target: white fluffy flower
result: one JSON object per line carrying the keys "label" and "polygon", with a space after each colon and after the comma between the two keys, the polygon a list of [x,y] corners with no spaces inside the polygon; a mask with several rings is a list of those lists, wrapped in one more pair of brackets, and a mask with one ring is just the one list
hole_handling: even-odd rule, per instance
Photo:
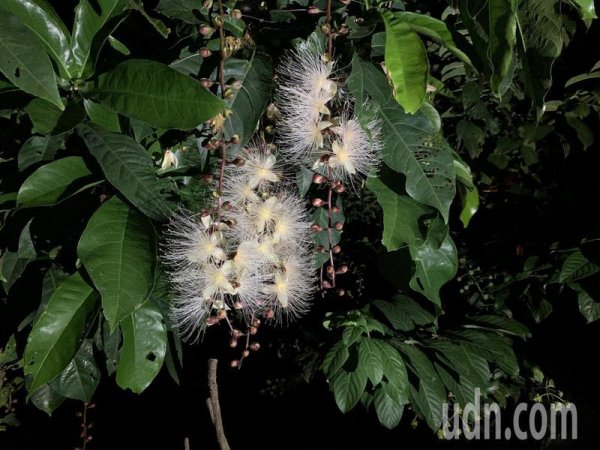
{"label": "white fluffy flower", "polygon": [[369,133],[354,119],[349,119],[342,118],[339,125],[331,129],[337,137],[332,141],[331,149],[332,153],[329,159],[329,165],[332,169],[334,173],[334,177],[343,181],[350,181],[355,175],[367,175],[371,167],[377,167],[379,162],[380,146],[380,126],[377,121],[373,121],[368,125]]}

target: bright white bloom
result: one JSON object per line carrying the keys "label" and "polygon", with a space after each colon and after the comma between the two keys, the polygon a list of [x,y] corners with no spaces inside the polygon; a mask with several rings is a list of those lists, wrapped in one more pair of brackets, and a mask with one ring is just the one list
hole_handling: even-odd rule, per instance
{"label": "bright white bloom", "polygon": [[273,239],[276,244],[287,246],[291,245],[300,246],[308,245],[310,242],[310,237],[309,233],[310,227],[310,221],[304,203],[301,198],[287,191],[283,191],[278,194],[278,205],[273,227]]}
{"label": "bright white bloom", "polygon": [[205,300],[209,300],[215,297],[222,297],[226,294],[234,294],[234,288],[231,282],[234,268],[232,261],[227,261],[220,266],[213,264],[205,266],[200,273],[201,279],[200,283],[203,284],[202,296]]}
{"label": "bright white bloom", "polygon": [[380,126],[377,121],[373,121],[368,125],[369,131],[369,135],[355,119],[349,119],[342,118],[340,124],[331,130],[336,134],[336,139],[332,142],[331,149],[332,153],[329,159],[329,166],[334,170],[334,177],[343,181],[350,181],[356,175],[367,175],[371,167],[377,167],[379,160],[379,156],[381,147],[380,140]]}
{"label": "bright white bloom", "polygon": [[280,207],[276,196],[271,196],[264,200],[260,200],[257,202],[252,202],[247,205],[246,223],[251,232],[261,235],[266,232],[271,231],[275,220],[277,218]]}
{"label": "bright white bloom", "polygon": [[261,154],[257,152],[255,153],[249,153],[245,158],[245,163],[242,167],[242,171],[246,172],[248,176],[248,182],[250,186],[255,187],[261,185],[265,182],[269,182],[274,183],[280,181],[280,176],[274,171],[276,160],[274,155]]}

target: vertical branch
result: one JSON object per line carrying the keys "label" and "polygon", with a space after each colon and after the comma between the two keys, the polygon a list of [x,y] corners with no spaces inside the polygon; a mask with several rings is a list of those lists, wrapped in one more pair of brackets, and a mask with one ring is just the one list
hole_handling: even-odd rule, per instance
{"label": "vertical branch", "polygon": [[217,369],[218,359],[208,359],[208,376],[209,398],[207,399],[207,403],[213,424],[215,428],[218,443],[221,450],[231,450],[224,432],[220,406],[217,379]]}
{"label": "vertical branch", "polygon": [[[219,0],[218,5],[219,20],[217,20],[219,35],[219,57],[218,80],[221,92],[221,98],[225,100],[225,92],[226,88],[225,83],[225,60],[227,56],[225,50],[225,35],[223,27],[223,22],[224,12],[222,0]],[[218,183],[218,193],[216,213],[216,223],[220,222],[220,217],[222,200],[221,197],[225,167],[227,159],[227,143],[225,142],[225,138],[223,128],[221,128],[220,133],[219,146],[221,159]]]}
{"label": "vertical branch", "polygon": [[328,177],[330,181],[328,188],[328,199],[327,203],[328,211],[328,227],[327,231],[328,237],[328,249],[329,253],[330,267],[327,271],[331,279],[332,288],[336,288],[336,274],[333,253],[332,231],[333,223],[333,204],[333,185],[332,187],[333,179],[333,175],[332,170],[330,166],[328,166]]}
{"label": "vertical branch", "polygon": [[328,0],[327,5],[327,14],[326,19],[327,27],[328,49],[329,58],[333,58],[333,44],[332,21],[332,4],[333,0]]}

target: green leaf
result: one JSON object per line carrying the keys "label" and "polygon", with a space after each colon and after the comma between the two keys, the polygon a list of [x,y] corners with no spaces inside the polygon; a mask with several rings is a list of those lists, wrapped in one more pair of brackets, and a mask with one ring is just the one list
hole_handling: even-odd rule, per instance
{"label": "green leaf", "polygon": [[24,368],[25,374],[33,377],[28,392],[33,393],[40,387],[54,378],[67,366],[77,351],[86,330],[88,317],[94,311],[97,300],[97,294],[92,287],[85,282],[79,273],[75,273],[60,285],[52,295],[45,310],[34,325],[30,333],[24,356]]}
{"label": "green leaf", "polygon": [[517,36],[517,0],[498,0],[488,3],[489,21],[489,39],[488,56],[492,71],[490,83],[493,92],[500,97],[504,95],[511,85],[515,70],[516,63],[515,52],[515,47]]}
{"label": "green leaf", "polygon": [[32,241],[30,231],[31,219],[20,233],[17,252],[5,251],[0,259],[0,279],[3,283],[5,291],[8,292],[14,283],[18,280],[25,270],[28,264],[37,258],[37,254]]}
{"label": "green leaf", "polygon": [[94,73],[94,66],[97,58],[107,38],[127,15],[129,4],[129,0],[96,0],[92,3],[88,0],[81,0],[75,10],[72,43],[72,53],[78,68],[77,73],[77,78],[86,79]]}
{"label": "green leaf", "polygon": [[109,131],[120,133],[121,129],[118,113],[98,103],[85,99],[84,102],[84,109],[91,121],[95,124]]}
{"label": "green leaf", "polygon": [[404,409],[404,404],[398,401],[398,396],[393,394],[395,388],[389,387],[387,383],[383,383],[375,389],[373,400],[373,404],[380,423],[389,429],[395,428],[400,422]]}
{"label": "green leaf", "polygon": [[411,331],[417,326],[423,326],[433,323],[435,319],[433,315],[423,308],[414,300],[404,295],[400,294],[394,297],[392,301],[376,300],[372,303],[383,313],[394,329],[402,331]]}
{"label": "green leaf", "polygon": [[354,408],[359,401],[366,387],[367,377],[365,370],[359,365],[355,370],[350,372],[343,370],[336,374],[331,381],[331,386],[333,390],[336,403],[341,412],[347,412]]}
{"label": "green leaf", "polygon": [[408,390],[409,384],[407,370],[403,359],[399,352],[391,345],[386,342],[378,340],[380,341],[375,341],[381,352],[383,361],[383,372],[388,388],[394,388],[397,395],[396,399],[399,403],[403,404],[407,402]]}
{"label": "green leaf", "polygon": [[587,124],[576,116],[566,113],[565,118],[567,123],[576,133],[579,140],[583,146],[584,150],[590,147],[594,142],[595,138],[593,132]]}
{"label": "green leaf", "polygon": [[440,20],[427,15],[410,12],[395,12],[394,17],[404,22],[414,31],[429,38],[438,43],[445,46],[463,62],[472,67],[472,62],[467,54],[461,50],[455,42],[452,34],[446,23]]}
{"label": "green leaf", "polygon": [[348,80],[348,85],[349,89],[357,100],[356,107],[360,108],[370,99],[375,103],[379,105],[384,105],[390,101],[392,94],[384,74],[371,63],[363,60],[356,53],[352,60],[352,70]]}
{"label": "green leaf", "polygon": [[531,337],[531,333],[526,326],[515,320],[507,317],[495,315],[481,315],[479,316],[473,317],[473,321],[497,328],[502,331],[518,336],[525,339]]}
{"label": "green leaf", "polygon": [[78,128],[79,134],[86,144],[90,152],[96,159],[100,165],[108,181],[113,185],[134,205],[151,218],[158,220],[168,218],[172,210],[165,200],[166,190],[170,188],[168,181],[161,181],[153,173],[155,169],[152,161],[143,147],[128,136],[111,132],[95,127],[85,125]]}
{"label": "green leaf", "polygon": [[81,122],[85,117],[85,112],[79,103],[69,103],[62,110],[47,101],[38,98],[31,101],[25,109],[30,118],[36,131],[43,134],[55,135],[64,133],[71,130]]}
{"label": "green leaf", "polygon": [[20,172],[24,172],[28,168],[36,163],[49,161],[53,160],[57,150],[63,147],[64,143],[64,138],[57,136],[31,136],[21,147],[18,154],[18,167]]}
{"label": "green leaf", "polygon": [[85,339],[75,356],[62,372],[51,384],[52,389],[64,397],[86,402],[90,402],[100,380],[100,372],[94,361],[92,339]]}
{"label": "green leaf", "polygon": [[104,316],[109,320],[112,333],[119,323],[142,305],[151,290],[154,270],[156,248],[154,233],[151,223],[141,214],[124,203],[118,197],[113,197],[102,205],[90,219],[80,239],[77,250],[80,258],[89,273],[92,280],[101,295]]}
{"label": "green leaf", "polygon": [[45,384],[30,395],[30,400],[36,407],[50,416],[52,416],[53,411],[57,408],[64,402],[65,399],[66,398],[56,392],[49,384]]}
{"label": "green leaf", "polygon": [[600,271],[600,266],[590,261],[578,250],[567,257],[561,268],[559,279],[560,284],[578,280],[595,274]]}
{"label": "green leaf", "polygon": [[125,115],[144,121],[157,128],[173,128],[188,129],[196,127],[222,111],[223,102],[207,90],[197,81],[190,78],[163,64],[153,61],[132,59],[124,61],[108,72],[101,74],[89,89],[84,89],[84,93],[104,104],[108,107]]}
{"label": "green leaf", "polygon": [[203,7],[203,3],[195,0],[160,0],[156,8],[157,11],[170,18],[178,19],[191,24],[198,24],[207,22],[208,12],[207,8]]}
{"label": "green leaf", "polygon": [[18,193],[17,200],[18,204],[28,207],[53,205],[79,192],[89,186],[90,178],[92,174],[81,157],[77,156],[72,156],[51,162],[35,170],[25,181],[21,186]]}
{"label": "green leaf", "polygon": [[127,46],[120,41],[118,39],[111,35],[109,35],[108,38],[109,45],[114,49],[122,54],[126,56],[130,56],[131,52],[127,47]]}
{"label": "green leaf", "polygon": [[439,291],[443,285],[455,276],[458,265],[456,248],[446,226],[441,219],[435,219],[430,226],[427,238],[421,246],[410,246],[410,254],[416,265],[415,272],[410,282],[410,287],[414,290],[423,294],[431,301],[441,307],[441,301],[439,295]]}
{"label": "green leaf", "polygon": [[470,329],[459,331],[453,334],[467,342],[467,347],[471,352],[476,353],[491,362],[495,363],[505,372],[510,376],[516,376],[519,371],[519,366],[515,355],[511,347],[512,343],[505,337],[493,333]]}
{"label": "green leaf", "polygon": [[411,114],[419,110],[426,96],[427,79],[429,70],[426,50],[419,36],[413,31],[409,25],[395,15],[386,11],[382,15],[385,23],[386,33],[385,61],[387,70],[395,90],[395,98],[405,111]]}
{"label": "green leaf", "polygon": [[383,360],[385,356],[381,351],[381,347],[376,344],[374,339],[367,337],[363,337],[358,343],[358,358],[359,364],[363,366],[368,378],[369,378],[374,386],[380,383],[383,377],[383,370],[384,364]]}
{"label": "green leaf", "polygon": [[459,190],[462,206],[459,218],[466,229],[470,222],[473,217],[477,212],[479,208],[480,197],[477,188],[469,189],[463,185],[459,185]]}
{"label": "green leaf", "polygon": [[130,389],[136,393],[141,393],[146,389],[161,369],[165,356],[167,341],[166,327],[162,320],[162,315],[156,306],[149,302],[147,302],[121,322],[121,327],[124,341],[117,369],[117,384],[124,389]]}
{"label": "green leaf", "polygon": [[578,292],[578,299],[579,309],[582,315],[584,316],[588,323],[598,320],[600,317],[600,302],[594,300],[583,288],[579,288]]}
{"label": "green leaf", "polygon": [[404,190],[402,177],[384,168],[381,172],[380,178],[372,177],[367,178],[367,187],[376,194],[377,200],[383,211],[383,231],[382,242],[388,251],[394,251],[406,245],[421,245],[425,239],[421,226],[424,217],[436,214],[431,208],[416,201],[407,195],[402,195]]}
{"label": "green leaf", "polygon": [[48,52],[59,67],[61,77],[68,79],[75,74],[76,68],[70,49],[70,35],[65,25],[53,8],[46,0],[5,0],[2,5],[8,9],[43,42]]}
{"label": "green leaf", "polygon": [[226,60],[225,71],[226,79],[234,79],[243,83],[228,105],[233,113],[225,120],[224,129],[226,139],[230,139],[236,133],[240,138],[240,148],[248,142],[254,134],[255,130],[270,97],[273,87],[272,75],[273,70],[270,58],[257,53],[252,59],[248,61],[231,58]]}
{"label": "green leaf", "polygon": [[596,19],[597,15],[595,9],[594,0],[570,0],[578,6],[581,15],[583,19]]}
{"label": "green leaf", "polygon": [[339,340],[334,344],[325,356],[323,363],[323,371],[328,378],[332,377],[340,370],[347,360],[349,356],[349,353],[347,345],[343,340]]}
{"label": "green leaf", "polygon": [[60,98],[57,86],[57,81],[51,61],[44,47],[33,32],[11,14],[0,13],[0,70],[13,84],[29,94],[42,98],[57,106],[62,111],[64,106]]}

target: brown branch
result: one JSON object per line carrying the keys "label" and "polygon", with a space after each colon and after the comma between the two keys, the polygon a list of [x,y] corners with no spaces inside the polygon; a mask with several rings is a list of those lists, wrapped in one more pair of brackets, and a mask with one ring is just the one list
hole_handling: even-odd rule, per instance
{"label": "brown branch", "polygon": [[328,49],[328,53],[330,58],[334,58],[332,53],[333,49],[333,41],[332,18],[332,0],[328,0],[327,7],[327,15],[326,19],[327,27]]}
{"label": "brown branch", "polygon": [[219,400],[218,386],[217,381],[217,369],[218,359],[208,359],[208,384],[210,397],[207,400],[212,421],[215,428],[218,443],[221,450],[231,450],[224,432]]}

